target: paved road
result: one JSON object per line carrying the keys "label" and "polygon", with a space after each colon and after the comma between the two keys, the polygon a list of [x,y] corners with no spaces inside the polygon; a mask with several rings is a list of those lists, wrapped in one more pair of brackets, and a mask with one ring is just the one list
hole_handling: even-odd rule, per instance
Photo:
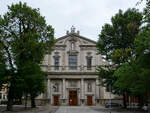
{"label": "paved road", "polygon": [[[109,109],[105,109],[104,107],[100,106],[94,106],[90,107],[86,106],[74,106],[76,107],[68,106],[62,106],[58,107],[52,106],[46,105],[48,106],[38,106],[38,108],[34,109],[29,108],[26,110],[25,111],[24,106],[14,106],[14,111],[12,112],[4,111],[6,108],[6,106],[0,106],[0,113],[110,113]],[[140,112],[136,111],[136,112],[131,111],[127,110],[129,111],[122,109],[113,109],[112,108],[111,113],[143,113],[145,112]],[[146,112],[149,113],[150,113],[150,112]],[[2,111],[4,112],[1,112]]]}
{"label": "paved road", "polygon": [[[74,107],[66,106],[63,106],[59,107],[59,109],[54,113],[103,113],[105,112],[100,112],[96,110],[89,108],[91,107],[85,107],[87,106],[83,107]],[[105,113],[107,113],[106,111]]]}
{"label": "paved road", "polygon": [[[84,107],[80,106],[75,107],[69,106],[63,106],[59,107],[56,111],[57,112],[49,112],[52,113],[110,113],[110,111],[109,109],[102,108],[98,107],[92,107],[82,106]],[[113,109],[112,111],[111,109],[111,113],[142,113],[144,112],[140,112],[136,111],[137,112],[132,111],[120,110],[122,109],[118,110],[117,109],[115,110]]]}

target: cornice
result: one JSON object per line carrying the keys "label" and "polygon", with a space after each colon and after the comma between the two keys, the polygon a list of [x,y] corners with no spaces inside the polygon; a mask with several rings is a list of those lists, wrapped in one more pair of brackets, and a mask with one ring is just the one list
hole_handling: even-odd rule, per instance
{"label": "cornice", "polygon": [[79,47],[96,47],[96,45],[79,45]]}
{"label": "cornice", "polygon": [[96,76],[100,74],[97,72],[47,72],[47,74],[52,75],[96,75]]}

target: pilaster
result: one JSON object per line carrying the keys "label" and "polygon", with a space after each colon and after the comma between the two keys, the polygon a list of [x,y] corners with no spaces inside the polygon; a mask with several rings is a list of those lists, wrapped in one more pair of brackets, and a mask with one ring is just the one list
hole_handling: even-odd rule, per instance
{"label": "pilaster", "polygon": [[84,99],[84,80],[85,79],[81,78],[81,99]]}
{"label": "pilaster", "polygon": [[50,79],[48,79],[47,82],[47,98],[50,98]]}
{"label": "pilaster", "polygon": [[66,90],[65,92],[66,86],[66,81],[64,77],[63,80],[63,99],[67,98],[66,97]]}
{"label": "pilaster", "polygon": [[96,99],[99,99],[100,98],[100,94],[98,93],[100,93],[99,88],[99,79],[97,77],[96,82]]}

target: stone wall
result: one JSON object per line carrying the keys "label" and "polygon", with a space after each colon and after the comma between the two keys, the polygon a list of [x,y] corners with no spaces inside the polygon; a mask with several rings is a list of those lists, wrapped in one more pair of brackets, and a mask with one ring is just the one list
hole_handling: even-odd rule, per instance
{"label": "stone wall", "polygon": [[[50,104],[50,99],[35,99],[36,106],[43,106],[49,104]],[[31,100],[27,100],[27,106],[31,106]],[[22,104],[25,105],[25,99],[22,99]]]}
{"label": "stone wall", "polygon": [[[122,105],[123,105],[123,100],[121,99],[111,99],[111,102],[114,103],[118,103]],[[101,105],[105,105],[105,104],[110,102],[110,99],[100,99],[99,101]]]}

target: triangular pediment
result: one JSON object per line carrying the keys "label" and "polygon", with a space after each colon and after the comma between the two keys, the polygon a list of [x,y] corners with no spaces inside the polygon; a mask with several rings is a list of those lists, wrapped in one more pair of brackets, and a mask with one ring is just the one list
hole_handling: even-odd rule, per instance
{"label": "triangular pediment", "polygon": [[96,45],[96,42],[92,40],[82,36],[76,33],[72,33],[68,34],[64,36],[57,39],[56,45],[66,45],[66,42],[69,41],[79,41],[80,43],[80,45]]}

